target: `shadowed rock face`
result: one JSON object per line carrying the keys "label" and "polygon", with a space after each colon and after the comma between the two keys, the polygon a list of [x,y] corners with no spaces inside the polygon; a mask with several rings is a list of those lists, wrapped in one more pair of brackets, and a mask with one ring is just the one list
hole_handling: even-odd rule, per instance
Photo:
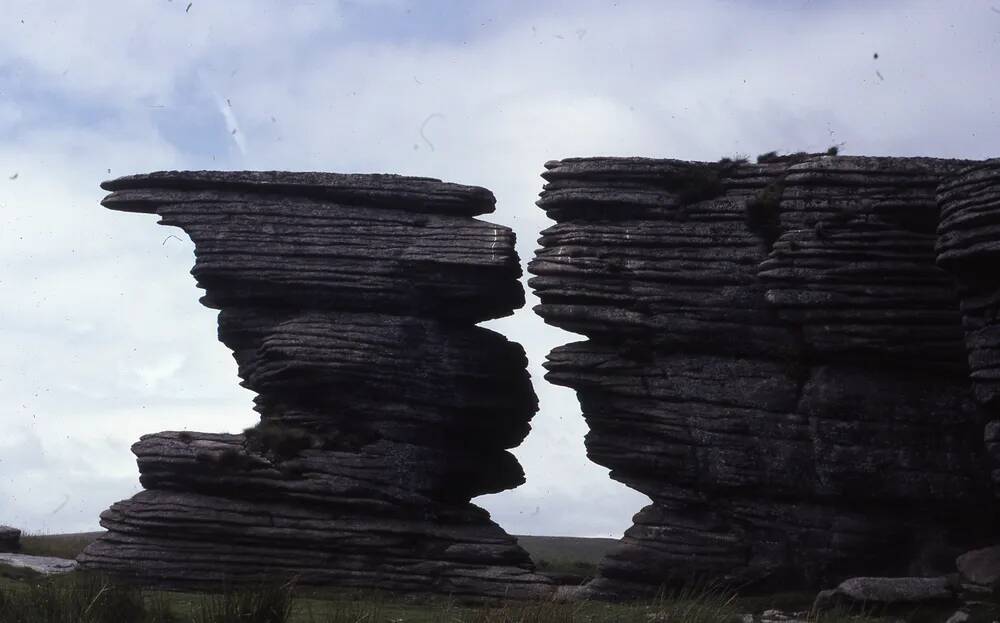
{"label": "shadowed rock face", "polygon": [[[993,329],[1000,287],[993,268],[980,276],[998,254],[1000,166],[950,160],[806,155],[758,164],[617,158],[571,159],[546,163],[545,188],[538,203],[557,223],[543,232],[529,282],[542,300],[536,311],[551,324],[585,335],[589,339],[555,349],[549,356],[547,380],[576,390],[590,430],[586,440],[589,458],[611,469],[611,476],[651,497],[587,591],[598,598],[648,595],[664,584],[702,576],[760,588],[819,587],[853,576],[933,573],[966,546],[985,543],[996,530],[989,457],[982,433],[1000,375]],[[1000,443],[1000,421],[986,429]]]}
{"label": "shadowed rock face", "polygon": [[180,226],[195,243],[194,277],[206,292],[201,302],[219,311],[219,339],[233,351],[242,385],[254,391],[261,424],[241,435],[179,432],[148,434],[133,446],[145,491],[101,514],[101,524],[110,531],[80,555],[83,568],[129,574],[166,586],[187,586],[295,575],[304,583],[483,596],[538,597],[552,592],[548,579],[535,575],[528,555],[469,498],[514,487],[524,482],[522,468],[507,450],[522,442],[537,406],[521,347],[474,323],[510,314],[524,302],[512,231],[472,217],[493,211],[494,197],[485,189],[399,176],[264,172],[165,172],[121,178],[102,185],[112,193],[102,203],[110,209],[160,214],[162,224]]}
{"label": "shadowed rock face", "polygon": [[1000,311],[1000,206],[1000,161],[992,160],[966,169],[943,184],[938,193],[941,215],[937,240],[938,263],[954,276],[957,286],[973,390],[978,401],[985,406],[988,419],[984,435],[990,460],[995,491],[1000,492],[1000,323],[997,318]]}
{"label": "shadowed rock face", "polygon": [[20,544],[21,530],[8,526],[0,525],[0,552],[17,552],[20,548]]}

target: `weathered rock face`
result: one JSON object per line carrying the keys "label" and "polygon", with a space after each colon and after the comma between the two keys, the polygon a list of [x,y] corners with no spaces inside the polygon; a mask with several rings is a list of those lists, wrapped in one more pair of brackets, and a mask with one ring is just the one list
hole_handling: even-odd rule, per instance
{"label": "weathered rock face", "polygon": [[846,580],[834,589],[823,591],[816,598],[813,611],[827,610],[841,606],[848,608],[862,606],[881,606],[926,604],[936,602],[952,603],[958,599],[958,586],[948,577],[921,577],[899,578],[859,577]]}
{"label": "weathered rock face", "polygon": [[175,586],[240,581],[295,574],[301,582],[481,596],[536,597],[554,590],[547,579],[535,574],[528,555],[479,508],[469,504],[470,497],[511,488],[523,482],[521,467],[507,450],[521,443],[537,406],[521,347],[474,323],[508,314],[524,303],[511,230],[472,218],[493,210],[494,197],[485,189],[399,176],[260,172],[168,172],[122,178],[102,185],[112,192],[102,203],[112,209],[160,214],[162,224],[182,227],[195,243],[195,275],[207,306],[219,309],[219,339],[233,350],[244,386],[256,392],[261,424],[241,435],[177,432],[146,435],[134,446],[145,491],[101,514],[108,533],[86,549],[79,560],[84,568],[139,575],[149,581]]}
{"label": "weathered rock face", "polygon": [[20,548],[20,544],[21,530],[12,527],[0,525],[0,552],[17,552]]}
{"label": "weathered rock face", "polygon": [[[982,441],[983,409],[974,396],[991,400],[997,365],[991,310],[997,307],[998,279],[973,279],[998,250],[997,191],[997,166],[968,169],[970,162],[919,158],[834,157],[811,155],[752,164],[741,162],[700,163],[632,158],[571,159],[546,163],[546,186],[538,203],[557,223],[543,232],[529,282],[542,300],[536,311],[549,323],[584,335],[589,339],[558,348],[549,355],[547,379],[576,390],[590,430],[586,440],[590,459],[611,469],[612,477],[650,496],[654,503],[637,513],[619,548],[606,559],[588,591],[596,596],[648,595],[662,584],[702,575],[754,587],[826,587],[854,575],[930,574],[947,567],[964,545],[987,542],[996,525],[987,451]],[[965,277],[957,280],[935,264],[937,260]]]}
{"label": "weathered rock face", "polygon": [[78,569],[76,561],[63,558],[27,555],[15,553],[0,553],[0,565],[27,569],[36,573],[48,576],[69,573]]}
{"label": "weathered rock face", "polygon": [[992,546],[965,553],[956,560],[956,564],[961,580],[993,591],[1000,589],[1000,546]]}
{"label": "weathered rock face", "polygon": [[997,316],[1000,311],[1000,274],[996,263],[1000,256],[1000,160],[991,160],[966,169],[943,184],[938,193],[941,212],[937,243],[938,263],[953,275],[957,285],[969,365],[975,396],[983,406],[989,420],[985,427],[985,439],[991,463],[995,491],[1000,494],[1000,323]]}

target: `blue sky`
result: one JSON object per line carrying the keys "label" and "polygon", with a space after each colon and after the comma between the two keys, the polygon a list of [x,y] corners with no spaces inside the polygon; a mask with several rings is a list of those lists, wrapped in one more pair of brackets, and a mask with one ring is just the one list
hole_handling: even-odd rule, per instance
{"label": "blue sky", "polygon": [[[770,151],[824,150],[835,143],[847,154],[989,157],[1000,151],[996,79],[1000,54],[1000,7],[989,2],[849,2],[705,1],[531,2],[194,0],[107,1],[7,0],[0,22],[0,294],[0,522],[46,532],[95,529],[100,510],[138,490],[137,471],[128,446],[144,433],[170,429],[238,431],[254,422],[249,393],[237,386],[234,362],[215,336],[215,313],[201,307],[191,276],[192,246],[182,232],[156,226],[154,217],[114,213],[99,207],[101,179],[156,169],[294,169],[415,174],[489,187],[499,198],[493,221],[514,227],[522,260],[530,259],[539,230],[550,224],[534,204],[546,159],[590,155],[635,155],[705,159]],[[511,533],[619,535],[645,501],[584,457],[584,424],[574,394],[543,382],[540,364],[551,347],[576,339],[531,315],[530,305],[510,318],[488,323],[526,346],[541,406],[532,434],[517,451],[528,477],[526,486],[479,500]]]}

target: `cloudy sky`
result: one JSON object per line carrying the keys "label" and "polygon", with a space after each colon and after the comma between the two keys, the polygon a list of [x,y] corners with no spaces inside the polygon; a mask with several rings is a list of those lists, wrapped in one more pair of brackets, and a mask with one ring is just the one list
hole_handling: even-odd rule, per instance
{"label": "cloudy sky", "polygon": [[[516,229],[522,261],[531,257],[538,231],[550,224],[534,205],[545,160],[586,155],[635,155],[715,160],[721,156],[841,146],[841,153],[982,158],[999,155],[1000,3],[764,0],[635,1],[295,0],[4,0],[0,26],[0,470],[0,521],[34,532],[96,530],[99,511],[138,490],[137,471],[129,447],[142,433],[173,429],[236,432],[254,423],[250,394],[237,386],[234,361],[216,338],[215,312],[201,307],[191,275],[192,246],[183,232],[156,226],[155,217],[102,210],[100,180],[158,169],[274,169],[404,173],[484,186],[496,193],[499,209],[489,219]],[[530,305],[511,318],[488,324],[525,345],[541,404],[532,433],[517,452],[529,479],[520,489],[478,499],[510,533],[619,536],[646,498],[609,479],[606,471],[585,459],[584,426],[574,393],[545,384],[540,366],[546,351],[575,337],[545,325],[530,312]]]}

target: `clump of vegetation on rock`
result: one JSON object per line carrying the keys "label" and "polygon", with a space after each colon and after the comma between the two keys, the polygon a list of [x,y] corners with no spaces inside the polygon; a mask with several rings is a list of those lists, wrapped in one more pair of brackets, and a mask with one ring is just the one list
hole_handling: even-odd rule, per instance
{"label": "clump of vegetation on rock", "polygon": [[756,163],[761,164],[766,163],[773,162],[777,160],[779,156],[777,151],[771,151],[758,155],[756,159]]}
{"label": "clump of vegetation on rock", "polygon": [[749,160],[748,156],[743,154],[736,154],[730,157],[722,157],[717,163],[719,167],[727,172],[736,167],[743,164],[747,164]]}
{"label": "clump of vegetation on rock", "polygon": [[832,146],[824,152],[812,152],[800,151],[789,154],[781,155],[776,151],[771,151],[758,155],[756,159],[757,164],[783,163],[788,164],[794,164],[808,160],[812,158],[823,156],[836,156],[839,150],[839,146]]}
{"label": "clump of vegetation on rock", "polygon": [[756,196],[748,201],[746,205],[746,221],[748,228],[762,239],[770,249],[781,234],[780,219],[780,203],[784,188],[782,181],[776,181],[766,187]]}
{"label": "clump of vegetation on rock", "polygon": [[722,186],[718,170],[710,165],[697,165],[689,167],[683,172],[671,177],[671,183],[679,196],[681,203],[685,205],[713,198],[722,193]]}
{"label": "clump of vegetation on rock", "polygon": [[268,421],[261,421],[256,425],[244,431],[246,448],[263,454],[270,455],[280,460],[287,460],[300,455],[302,451],[316,446],[318,439],[308,431],[300,428],[284,426]]}
{"label": "clump of vegetation on rock", "polygon": [[747,157],[740,155],[725,157],[714,163],[702,163],[692,164],[681,170],[672,173],[669,180],[670,187],[678,193],[681,203],[685,205],[714,198],[720,195],[724,192],[723,180],[741,165],[748,162]]}
{"label": "clump of vegetation on rock", "polygon": [[214,463],[224,468],[233,469],[239,469],[250,465],[250,460],[246,455],[235,448],[227,448],[216,454],[212,455]]}

